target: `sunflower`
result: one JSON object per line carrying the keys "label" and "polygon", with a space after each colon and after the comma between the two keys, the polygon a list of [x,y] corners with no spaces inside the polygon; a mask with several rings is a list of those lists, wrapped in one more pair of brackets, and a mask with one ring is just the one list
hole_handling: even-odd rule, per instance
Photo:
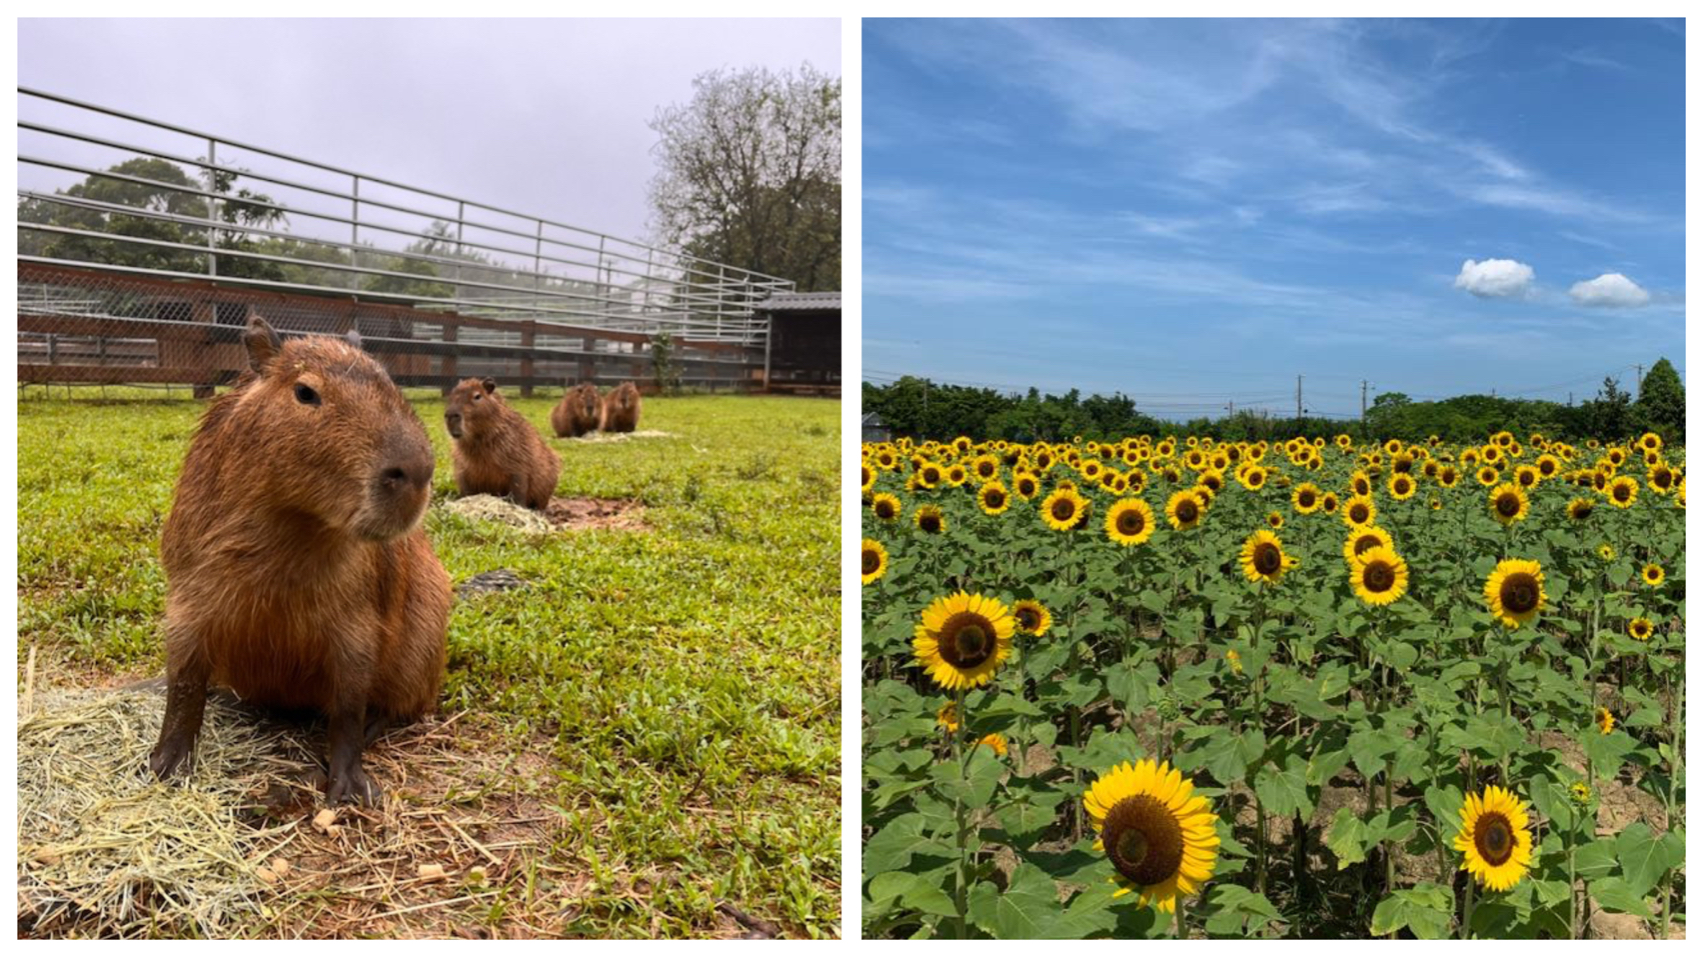
{"label": "sunflower", "polygon": [[1406,592],[1408,580],[1408,567],[1404,560],[1390,547],[1379,546],[1368,549],[1357,555],[1351,564],[1350,583],[1357,596],[1367,603],[1375,605],[1388,605]]}
{"label": "sunflower", "polygon": [[1014,479],[1015,494],[1022,499],[1029,500],[1036,496],[1039,490],[1038,478],[1032,473],[1018,473]]}
{"label": "sunflower", "polygon": [[1605,492],[1610,502],[1615,506],[1621,509],[1625,509],[1633,505],[1636,500],[1639,486],[1634,479],[1626,476],[1620,476],[1610,481],[1609,485]]}
{"label": "sunflower", "polygon": [[937,725],[943,727],[950,733],[957,731],[960,726],[958,711],[954,701],[948,701],[938,711],[936,715]]}
{"label": "sunflower", "polygon": [[1250,491],[1258,491],[1263,487],[1268,478],[1268,471],[1260,465],[1252,465],[1237,474],[1237,478],[1241,485]]}
{"label": "sunflower", "polygon": [[1229,667],[1235,675],[1243,676],[1244,670],[1240,656],[1236,650],[1227,650],[1225,657],[1226,661]]}
{"label": "sunflower", "polygon": [[1636,617],[1629,622],[1627,629],[1629,636],[1636,640],[1644,641],[1650,638],[1654,631],[1654,624],[1645,617]]}
{"label": "sunflower", "polygon": [[877,472],[869,462],[862,461],[861,466],[861,492],[869,492],[873,486],[876,480]]}
{"label": "sunflower", "polygon": [[992,733],[980,738],[973,747],[974,751],[977,747],[988,746],[998,757],[1005,757],[1008,752],[1008,744],[1006,738],[1000,733]]}
{"label": "sunflower", "polygon": [[1498,483],[1499,479],[1499,471],[1494,467],[1490,465],[1484,465],[1477,471],[1476,476],[1477,481],[1483,485],[1490,487]]}
{"label": "sunflower", "polygon": [[1530,465],[1522,465],[1517,468],[1514,473],[1516,483],[1525,489],[1534,487],[1542,479],[1537,469]]}
{"label": "sunflower", "polygon": [[1489,608],[1495,619],[1514,629],[1533,620],[1545,606],[1544,575],[1538,561],[1515,559],[1507,559],[1499,562],[1486,581],[1484,595]]}
{"label": "sunflower", "polygon": [[1106,854],[1118,874],[1113,880],[1120,886],[1115,897],[1137,892],[1139,907],[1151,905],[1164,912],[1174,912],[1179,895],[1195,895],[1212,875],[1220,841],[1215,829],[1217,820],[1205,797],[1195,795],[1193,783],[1165,762],[1146,760],[1133,764],[1120,764],[1095,779],[1082,799],[1098,837],[1093,849]]}
{"label": "sunflower", "polygon": [[1265,519],[1269,526],[1276,530],[1283,528],[1285,520],[1285,516],[1276,510],[1272,510],[1267,515]]}
{"label": "sunflower", "polygon": [[1462,824],[1453,846],[1464,854],[1463,867],[1483,886],[1495,892],[1511,889],[1525,875],[1532,856],[1532,842],[1525,805],[1514,793],[1499,786],[1487,786],[1480,798],[1472,794],[1466,797],[1460,813]]}
{"label": "sunflower", "polygon": [[1057,531],[1066,531],[1078,526],[1083,519],[1089,503],[1087,499],[1077,493],[1076,489],[1063,485],[1048,496],[1041,505],[1041,515],[1049,527]]}
{"label": "sunflower", "polygon": [[897,518],[901,511],[901,502],[893,494],[885,493],[878,493],[873,496],[871,508],[873,515],[884,521],[891,521]]}
{"label": "sunflower", "polygon": [[1494,518],[1507,527],[1527,516],[1529,511],[1529,502],[1524,487],[1519,483],[1504,483],[1492,489],[1489,498],[1489,508]]}
{"label": "sunflower", "polygon": [[1203,511],[1203,504],[1191,490],[1182,490],[1172,495],[1167,504],[1165,511],[1169,521],[1175,530],[1185,530],[1194,528],[1201,522]]}
{"label": "sunflower", "polygon": [[1347,501],[1341,514],[1342,518],[1347,525],[1353,528],[1372,524],[1378,514],[1378,509],[1371,498],[1364,496],[1356,496]]}
{"label": "sunflower", "polygon": [[996,516],[1006,511],[1010,503],[1010,498],[1005,487],[1000,482],[988,482],[980,490],[978,496],[979,506],[987,515]]}
{"label": "sunflower", "polygon": [[946,528],[946,521],[941,509],[937,506],[928,504],[920,507],[916,512],[914,519],[915,524],[920,531],[929,534],[938,534],[944,532]]}
{"label": "sunflower", "polygon": [[1311,514],[1320,508],[1321,490],[1312,483],[1306,482],[1299,485],[1294,489],[1292,497],[1293,508],[1300,514]]}
{"label": "sunflower", "polygon": [[997,457],[991,454],[984,454],[977,457],[972,463],[972,473],[978,480],[986,482],[996,479],[999,473],[1000,461]]}
{"label": "sunflower", "polygon": [[936,598],[924,612],[914,637],[914,651],[919,663],[939,686],[952,690],[970,689],[987,683],[1001,663],[1011,655],[1015,621],[1008,609],[996,599],[960,592],[950,597]]}
{"label": "sunflower", "polygon": [[1279,537],[1269,530],[1258,530],[1245,541],[1239,556],[1246,578],[1254,582],[1277,583],[1285,571],[1297,565],[1297,559],[1287,556],[1283,551]]}
{"label": "sunflower", "polygon": [[1442,488],[1454,488],[1459,481],[1459,474],[1456,468],[1448,464],[1440,467],[1436,476],[1436,480]]}
{"label": "sunflower", "polygon": [[1595,505],[1592,500],[1585,498],[1576,498],[1571,500],[1566,509],[1567,514],[1571,520],[1579,522],[1584,521],[1590,517]]}
{"label": "sunflower", "polygon": [[932,489],[944,480],[944,471],[939,465],[926,461],[917,468],[913,476],[919,486],[925,489]]}
{"label": "sunflower", "polygon": [[1657,587],[1663,584],[1665,577],[1665,571],[1661,565],[1654,563],[1647,563],[1641,571],[1642,581],[1649,587]]}
{"label": "sunflower", "polygon": [[868,538],[862,540],[861,560],[862,583],[867,586],[879,579],[885,574],[888,563],[888,554],[880,542]]}
{"label": "sunflower", "polygon": [[1393,538],[1382,528],[1373,525],[1364,527],[1353,529],[1347,537],[1343,550],[1346,562],[1354,564],[1357,557],[1368,550],[1378,547],[1394,548]]}
{"label": "sunflower", "polygon": [[1407,500],[1416,493],[1416,484],[1414,478],[1408,474],[1394,473],[1388,481],[1388,492],[1396,500]]}
{"label": "sunflower", "polygon": [[1154,513],[1146,501],[1138,498],[1126,498],[1115,502],[1109,509],[1104,523],[1109,540],[1124,546],[1138,546],[1150,539],[1155,529]]}
{"label": "sunflower", "polygon": [[1603,562],[1609,562],[1616,558],[1616,554],[1615,549],[1608,543],[1603,543],[1597,548],[1597,552]]}
{"label": "sunflower", "polygon": [[1040,636],[1047,632],[1052,623],[1052,617],[1048,610],[1039,602],[1033,599],[1021,599],[1014,604],[1013,613],[1018,629],[1033,636]]}
{"label": "sunflower", "polygon": [[1615,726],[1616,722],[1615,716],[1606,708],[1602,707],[1597,709],[1595,717],[1595,723],[1602,735],[1606,735],[1610,733]]}
{"label": "sunflower", "polygon": [[970,475],[964,464],[956,464],[948,469],[947,479],[948,485],[956,487],[963,486],[968,480]]}
{"label": "sunflower", "polygon": [[1581,781],[1575,781],[1570,788],[1570,793],[1573,800],[1579,805],[1586,805],[1590,800],[1592,795],[1591,790],[1585,782]]}

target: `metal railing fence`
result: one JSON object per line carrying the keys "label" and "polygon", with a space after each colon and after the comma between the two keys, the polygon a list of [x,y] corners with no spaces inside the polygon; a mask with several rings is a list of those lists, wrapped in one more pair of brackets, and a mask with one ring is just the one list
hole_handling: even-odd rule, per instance
{"label": "metal railing fence", "polygon": [[[391,322],[407,324],[406,349],[412,356],[466,357],[476,363],[497,358],[475,350],[534,350],[532,373],[558,359],[538,350],[614,355],[660,333],[674,336],[687,356],[708,362],[761,365],[770,325],[752,306],[794,286],[790,281],[666,248],[503,208],[34,89],[19,86],[19,130],[20,373],[45,374],[38,359],[135,357],[139,341],[181,345],[180,340],[136,336],[141,321],[155,334],[179,324],[213,323],[215,317],[138,317],[134,301],[113,312],[112,297],[172,297],[159,283],[199,282],[197,302],[235,304],[270,294],[327,298],[390,310]],[[67,327],[102,340],[86,357],[68,337]],[[104,287],[86,271],[124,277]],[[40,289],[32,298],[22,292],[32,282]]]}

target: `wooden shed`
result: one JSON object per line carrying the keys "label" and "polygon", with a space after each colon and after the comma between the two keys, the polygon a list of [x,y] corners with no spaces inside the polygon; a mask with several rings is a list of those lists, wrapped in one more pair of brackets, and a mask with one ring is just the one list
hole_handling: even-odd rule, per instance
{"label": "wooden shed", "polygon": [[841,301],[839,292],[778,293],[754,305],[754,310],[772,322],[764,378],[765,391],[839,396],[841,389]]}

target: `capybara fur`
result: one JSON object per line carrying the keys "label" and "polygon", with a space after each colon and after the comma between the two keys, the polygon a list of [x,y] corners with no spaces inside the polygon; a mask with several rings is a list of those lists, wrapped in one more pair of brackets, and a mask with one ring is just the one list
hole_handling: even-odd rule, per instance
{"label": "capybara fur", "polygon": [[582,383],[569,390],[552,410],[551,417],[552,428],[558,437],[578,437],[599,430],[602,420],[602,402],[596,387],[588,383]]}
{"label": "capybara fur", "polygon": [[448,397],[445,413],[446,428],[454,441],[452,455],[456,483],[461,495],[486,494],[505,497],[526,508],[544,511],[554,493],[562,462],[530,422],[503,401],[492,378],[462,380]]}
{"label": "capybara fur", "polygon": [[350,341],[320,337],[282,341],[259,317],[251,319],[244,337],[250,365],[235,389],[210,403],[192,440],[163,532],[162,557],[167,579],[166,611],[167,701],[161,733],[149,765],[162,780],[177,771],[191,753],[200,729],[209,683],[231,688],[241,698],[263,706],[324,712],[328,718],[328,801],[372,802],[378,793],[361,766],[361,751],[388,723],[415,719],[435,706],[445,668],[451,585],[420,524],[429,499],[435,457],[423,425],[382,367]]}
{"label": "capybara fur", "polygon": [[640,418],[641,398],[638,389],[633,382],[623,382],[604,398],[603,423],[602,429],[606,432],[617,433],[634,432]]}

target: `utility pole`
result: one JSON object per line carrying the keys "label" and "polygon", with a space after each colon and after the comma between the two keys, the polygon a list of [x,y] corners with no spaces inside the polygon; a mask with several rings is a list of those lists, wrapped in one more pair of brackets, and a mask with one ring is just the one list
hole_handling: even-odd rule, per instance
{"label": "utility pole", "polygon": [[1227,404],[1228,418],[1230,419],[1233,415],[1234,409],[1234,405],[1233,401],[1229,400]]}
{"label": "utility pole", "polygon": [[1573,391],[1570,391],[1568,395],[1569,398],[1567,406],[1573,407]]}
{"label": "utility pole", "polygon": [[1303,414],[1302,391],[1303,375],[1299,374],[1297,377],[1296,400],[1297,414],[1297,419],[1299,423],[1299,430],[1301,426]]}
{"label": "utility pole", "polygon": [[1367,399],[1368,381],[1365,379],[1361,381],[1361,420],[1366,422]]}
{"label": "utility pole", "polygon": [[1644,371],[1643,365],[1637,364],[1637,375],[1635,395],[1635,399],[1639,400],[1640,396],[1641,384]]}

